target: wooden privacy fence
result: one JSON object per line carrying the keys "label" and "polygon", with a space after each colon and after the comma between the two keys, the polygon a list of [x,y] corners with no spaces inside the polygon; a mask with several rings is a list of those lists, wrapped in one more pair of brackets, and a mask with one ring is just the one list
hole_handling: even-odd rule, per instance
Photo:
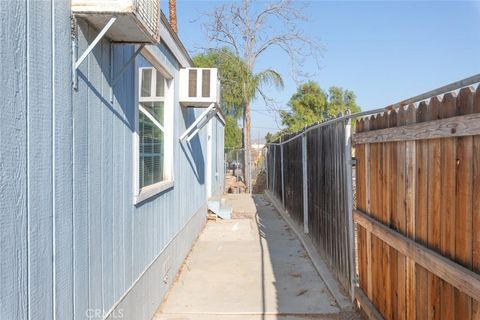
{"label": "wooden privacy fence", "polygon": [[[335,119],[306,128],[303,132],[285,137],[280,141],[268,145],[267,160],[268,188],[282,202],[285,209],[311,238],[340,281],[370,318],[401,319],[480,319],[480,85],[475,89],[469,85],[480,82],[480,74],[404,101],[397,105]],[[351,153],[355,154],[356,166],[355,193],[357,207],[353,208]],[[348,120],[356,117],[356,133],[352,136],[353,150],[350,141],[350,126]]]}
{"label": "wooden privacy fence", "polygon": [[385,319],[478,319],[480,314],[480,90],[468,87],[460,90],[458,94],[448,93],[441,99],[434,97],[428,101],[362,119],[357,122],[357,132],[353,138],[356,147],[357,169],[357,208],[354,212],[358,233],[358,263],[360,288],[373,303]]}
{"label": "wooden privacy fence", "polygon": [[340,120],[306,129],[302,134],[285,136],[277,143],[269,144],[267,155],[268,188],[282,202],[285,209],[294,220],[304,227],[304,232],[308,234],[337,277],[344,286],[346,290],[351,291],[352,277],[352,236],[351,204],[351,153],[349,134],[351,128],[347,119]]}

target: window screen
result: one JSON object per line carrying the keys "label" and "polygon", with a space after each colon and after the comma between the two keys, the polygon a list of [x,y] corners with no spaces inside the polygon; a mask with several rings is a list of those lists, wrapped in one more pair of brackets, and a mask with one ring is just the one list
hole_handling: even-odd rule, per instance
{"label": "window screen", "polygon": [[[164,133],[151,119],[148,115],[143,112],[139,112],[139,146],[140,150],[139,154],[140,158],[139,168],[140,188],[162,181],[164,179],[163,172],[164,168],[163,164],[164,154]],[[163,113],[163,101],[161,105],[157,104],[150,106],[155,109],[155,114]]]}
{"label": "window screen", "polygon": [[148,68],[149,69],[145,68],[146,69],[142,69],[141,84],[141,97],[147,97],[151,96],[151,86],[152,70]]}

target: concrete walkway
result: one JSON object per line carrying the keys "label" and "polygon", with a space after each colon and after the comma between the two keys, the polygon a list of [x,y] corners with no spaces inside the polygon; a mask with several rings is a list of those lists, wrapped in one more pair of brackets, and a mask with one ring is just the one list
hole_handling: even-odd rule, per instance
{"label": "concrete walkway", "polygon": [[191,320],[224,319],[228,320],[279,319],[356,319],[356,314],[342,312],[314,267],[308,255],[293,232],[270,203],[261,196],[254,196],[257,214],[253,219],[241,219],[209,221],[186,261],[176,282],[155,315],[154,320]]}

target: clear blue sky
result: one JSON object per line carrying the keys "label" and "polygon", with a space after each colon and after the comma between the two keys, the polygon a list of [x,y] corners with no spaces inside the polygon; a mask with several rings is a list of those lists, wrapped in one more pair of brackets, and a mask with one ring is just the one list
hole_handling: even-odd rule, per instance
{"label": "clear blue sky", "polygon": [[[303,23],[299,26],[311,36],[319,39],[326,48],[321,61],[322,69],[314,79],[325,89],[333,85],[353,90],[357,97],[358,104],[365,110],[381,107],[475,74],[480,73],[480,1],[343,1],[307,1],[307,15],[311,21]],[[177,0],[177,9],[179,34],[187,49],[193,54],[206,42],[200,26],[201,12],[210,12],[223,1],[197,1]],[[276,51],[271,51],[259,61],[258,69],[273,68],[281,72],[285,80],[285,89],[279,92],[274,89],[268,90],[269,94],[279,102],[281,108],[287,108],[287,102],[297,86],[290,76],[288,64],[285,56]],[[252,139],[263,138],[267,132],[275,132],[281,123],[271,112],[266,110],[262,101],[257,101],[253,104],[252,123]],[[162,1],[163,10],[168,16],[167,1]]]}

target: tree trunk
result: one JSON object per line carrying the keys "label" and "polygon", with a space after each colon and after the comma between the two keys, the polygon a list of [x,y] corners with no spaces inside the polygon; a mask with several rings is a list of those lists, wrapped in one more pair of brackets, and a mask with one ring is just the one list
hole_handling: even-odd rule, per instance
{"label": "tree trunk", "polygon": [[173,31],[176,33],[178,32],[177,24],[176,5],[176,0],[169,0],[169,19],[170,25]]}
{"label": "tree trunk", "polygon": [[252,180],[251,173],[251,165],[250,161],[251,153],[251,130],[250,107],[250,101],[245,102],[244,119],[244,151],[245,149],[244,156],[244,175],[245,183],[247,188],[247,192],[251,192],[250,188],[251,178]]}

